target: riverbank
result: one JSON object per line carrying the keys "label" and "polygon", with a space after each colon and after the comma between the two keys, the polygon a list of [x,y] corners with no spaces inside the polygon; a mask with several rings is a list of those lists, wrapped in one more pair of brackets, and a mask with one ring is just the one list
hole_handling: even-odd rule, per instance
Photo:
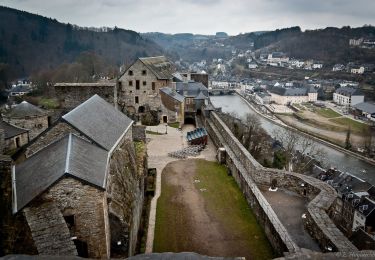
{"label": "riverbank", "polygon": [[279,119],[280,118],[275,119],[258,111],[249,100],[246,99],[242,94],[237,91],[237,95],[241,97],[250,108],[251,109],[259,115],[275,124],[279,126],[290,130],[299,132],[301,134],[306,137],[310,138],[315,141],[323,144],[329,146],[329,147],[346,154],[349,155],[366,162],[372,165],[375,165],[375,160],[366,157],[354,152],[345,149],[329,141],[325,140],[320,137],[313,134],[297,128],[287,125]]}

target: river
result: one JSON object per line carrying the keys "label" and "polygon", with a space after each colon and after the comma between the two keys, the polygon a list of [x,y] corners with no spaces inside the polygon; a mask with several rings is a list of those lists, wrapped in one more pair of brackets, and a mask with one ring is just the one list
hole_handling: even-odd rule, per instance
{"label": "river", "polygon": [[[342,152],[336,150],[330,147],[320,143],[316,144],[325,152],[326,158],[323,164],[327,167],[334,167],[342,171],[350,173],[362,179],[367,181],[373,185],[375,185],[375,166],[371,164]],[[243,119],[248,113],[256,114],[259,118],[262,126],[271,136],[275,135],[273,133],[282,129],[282,127],[264,118],[256,113],[252,109],[240,96],[236,95],[228,95],[224,96],[210,96],[212,103],[215,107],[221,107],[223,112],[234,112]]]}

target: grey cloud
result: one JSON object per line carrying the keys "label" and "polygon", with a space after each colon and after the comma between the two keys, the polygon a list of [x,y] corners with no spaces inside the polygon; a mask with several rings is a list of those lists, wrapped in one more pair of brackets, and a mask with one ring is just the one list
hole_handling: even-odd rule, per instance
{"label": "grey cloud", "polygon": [[320,28],[328,26],[342,26],[346,25],[359,26],[366,24],[375,24],[375,0],[358,0],[354,1],[346,0],[234,0],[95,0],[62,0],[58,1],[38,0],[0,0],[0,4],[58,19],[60,21],[86,26],[116,26],[141,32],[158,31],[173,33],[181,32],[208,33],[212,34],[218,31],[225,31],[231,34],[242,32],[273,29],[298,25],[306,29]]}

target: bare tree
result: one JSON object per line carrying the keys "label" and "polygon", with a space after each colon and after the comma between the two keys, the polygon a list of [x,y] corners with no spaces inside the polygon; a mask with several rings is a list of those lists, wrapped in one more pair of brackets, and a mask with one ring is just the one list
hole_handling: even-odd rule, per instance
{"label": "bare tree", "polygon": [[368,127],[364,127],[362,133],[362,138],[364,147],[367,154],[370,154],[373,149],[373,148],[375,144],[374,143],[375,127],[367,126]]}
{"label": "bare tree", "polygon": [[316,142],[309,138],[303,136],[297,132],[293,130],[283,128],[282,130],[274,131],[274,135],[276,139],[282,143],[283,148],[286,161],[286,169],[290,171],[301,172],[305,171],[311,164],[314,160],[319,161],[323,160],[325,153],[319,146]]}

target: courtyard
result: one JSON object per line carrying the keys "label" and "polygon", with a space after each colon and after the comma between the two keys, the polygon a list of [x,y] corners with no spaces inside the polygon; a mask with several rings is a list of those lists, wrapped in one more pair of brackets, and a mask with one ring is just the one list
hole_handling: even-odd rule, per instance
{"label": "courtyard", "polygon": [[178,252],[191,251],[210,256],[243,257],[247,259],[269,259],[273,257],[273,251],[262,229],[258,224],[254,214],[249,207],[242,193],[232,177],[228,175],[225,167],[215,162],[211,162],[201,159],[188,159],[169,163],[164,169],[161,175],[162,192],[157,204],[155,235],[153,252]]}

